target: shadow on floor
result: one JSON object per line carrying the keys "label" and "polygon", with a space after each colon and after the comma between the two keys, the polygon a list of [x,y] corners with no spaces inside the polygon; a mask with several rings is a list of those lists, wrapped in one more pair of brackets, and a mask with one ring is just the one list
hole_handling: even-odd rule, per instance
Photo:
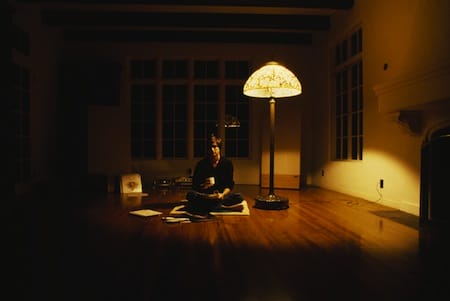
{"label": "shadow on floor", "polygon": [[417,230],[419,230],[420,225],[419,222],[419,217],[399,210],[373,210],[375,211],[370,211],[371,213],[380,217],[386,218],[395,222],[399,223]]}

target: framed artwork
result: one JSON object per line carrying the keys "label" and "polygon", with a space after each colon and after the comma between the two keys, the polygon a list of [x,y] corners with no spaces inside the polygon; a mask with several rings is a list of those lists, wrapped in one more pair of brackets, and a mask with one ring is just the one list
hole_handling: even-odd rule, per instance
{"label": "framed artwork", "polygon": [[125,174],[121,175],[120,184],[120,191],[122,194],[135,193],[142,193],[142,188],[141,175],[136,173],[132,173],[134,174]]}

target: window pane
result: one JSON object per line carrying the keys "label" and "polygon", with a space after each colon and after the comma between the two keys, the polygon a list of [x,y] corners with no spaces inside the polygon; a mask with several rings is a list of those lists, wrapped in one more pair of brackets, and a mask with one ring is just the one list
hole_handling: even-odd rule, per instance
{"label": "window pane", "polygon": [[155,138],[155,122],[153,121],[144,121],[143,124],[143,138],[146,140],[154,140]]}
{"label": "window pane", "polygon": [[156,76],[156,61],[152,60],[153,61],[144,61],[143,64],[142,69],[143,67],[142,74],[143,78],[155,78]]}
{"label": "window pane", "polygon": [[358,110],[358,91],[357,89],[353,89],[352,92],[352,111],[354,111]]}
{"label": "window pane", "polygon": [[342,47],[341,52],[342,62],[346,61],[347,59],[347,55],[348,51],[347,46],[347,40],[343,40],[345,41],[342,41],[342,45],[341,45]]}
{"label": "window pane", "polygon": [[358,53],[358,46],[359,46],[357,38],[357,34],[356,32],[351,35],[351,56],[353,56]]}
{"label": "window pane", "polygon": [[145,141],[144,139],[144,149],[143,158],[149,159],[153,159],[156,157],[155,146],[155,142],[153,141]]}
{"label": "window pane", "polygon": [[204,79],[211,79],[218,78],[219,76],[219,65],[217,61],[195,61],[194,64],[194,76],[195,78]]}
{"label": "window pane", "polygon": [[342,141],[342,159],[348,159],[348,140],[347,138],[343,138]]}
{"label": "window pane", "polygon": [[358,159],[358,142],[357,137],[353,137],[352,140],[352,159],[354,160]]}
{"label": "window pane", "polygon": [[362,160],[363,158],[363,137],[360,137],[359,142],[359,160]]}
{"label": "window pane", "polygon": [[347,93],[344,93],[342,96],[342,113],[347,113],[348,111],[348,97]]}
{"label": "window pane", "polygon": [[174,78],[187,78],[188,76],[188,66],[187,61],[183,60],[164,60],[162,64],[162,77],[167,79]]}
{"label": "window pane", "polygon": [[351,67],[351,87],[353,88],[357,86],[358,84],[358,71],[357,66],[356,64]]}
{"label": "window pane", "polygon": [[359,62],[359,84],[362,85],[363,81],[363,66],[362,62],[363,61]]}
{"label": "window pane", "polygon": [[341,145],[341,141],[340,139],[336,139],[335,152],[336,150],[336,159],[342,159]]}
{"label": "window pane", "polygon": [[206,155],[206,146],[204,142],[199,140],[195,141],[194,142],[194,156],[197,157],[204,157],[202,156]]}
{"label": "window pane", "polygon": [[344,137],[348,136],[348,117],[345,115],[344,114],[342,121],[342,136]]}
{"label": "window pane", "polygon": [[185,141],[187,136],[186,133],[186,126],[185,122],[178,122],[174,123],[174,138],[179,140],[183,140]]}
{"label": "window pane", "polygon": [[362,36],[362,29],[361,27],[358,31],[358,48],[359,52],[362,52],[363,45],[362,42],[363,37]]}
{"label": "window pane", "polygon": [[249,65],[248,61],[229,61],[225,62],[225,78],[230,79],[247,79],[249,75]]}
{"label": "window pane", "polygon": [[342,104],[341,97],[342,96],[338,95],[336,97],[336,115],[341,115],[342,113]]}
{"label": "window pane", "polygon": [[187,151],[186,153],[187,148],[186,141],[185,139],[183,140],[179,140],[175,141],[174,146],[174,157],[179,158],[181,158],[186,157]]}
{"label": "window pane", "polygon": [[341,56],[340,45],[337,45],[335,49],[335,55],[336,65],[339,65],[341,61]]}
{"label": "window pane", "polygon": [[352,113],[352,135],[355,136],[353,135],[358,135],[358,120],[357,118],[358,114],[356,113]]}
{"label": "window pane", "polygon": [[336,118],[336,122],[335,127],[336,125],[335,133],[336,131],[336,136],[339,140],[342,134],[341,127],[342,129],[341,122],[341,117],[337,116]]}

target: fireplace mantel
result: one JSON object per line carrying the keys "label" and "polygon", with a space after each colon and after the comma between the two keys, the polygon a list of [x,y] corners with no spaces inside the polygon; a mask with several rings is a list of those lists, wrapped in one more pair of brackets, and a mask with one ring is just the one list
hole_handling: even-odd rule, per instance
{"label": "fireplace mantel", "polygon": [[418,107],[425,108],[433,102],[450,99],[450,61],[432,67],[424,71],[397,78],[393,80],[378,84],[373,87],[375,93],[378,99],[378,111],[384,113],[388,113],[399,112],[409,110],[416,110]]}

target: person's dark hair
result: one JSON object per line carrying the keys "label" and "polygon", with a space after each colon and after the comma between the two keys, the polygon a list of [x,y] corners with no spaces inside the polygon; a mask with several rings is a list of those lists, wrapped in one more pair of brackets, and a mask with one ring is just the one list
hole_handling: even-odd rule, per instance
{"label": "person's dark hair", "polygon": [[221,150],[222,148],[222,140],[221,138],[216,136],[215,134],[211,134],[209,141],[209,145],[213,145],[211,144],[216,143]]}

